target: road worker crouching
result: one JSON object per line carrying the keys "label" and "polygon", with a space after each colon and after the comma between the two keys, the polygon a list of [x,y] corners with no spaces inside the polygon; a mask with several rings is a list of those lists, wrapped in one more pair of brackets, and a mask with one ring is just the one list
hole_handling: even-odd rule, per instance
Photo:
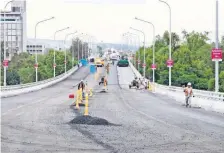
{"label": "road worker crouching", "polygon": [[100,81],[99,84],[99,85],[104,84],[102,85],[107,86],[107,82],[108,83],[106,78],[107,77],[103,76]]}

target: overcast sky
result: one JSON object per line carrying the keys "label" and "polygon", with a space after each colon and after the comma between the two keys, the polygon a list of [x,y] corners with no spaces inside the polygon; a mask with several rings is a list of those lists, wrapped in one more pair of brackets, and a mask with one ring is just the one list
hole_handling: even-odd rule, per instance
{"label": "overcast sky", "polygon": [[[152,40],[152,29],[150,25],[134,20],[134,16],[153,22],[156,28],[156,34],[162,34],[164,31],[169,29],[169,8],[163,3],[159,2],[159,0],[27,0],[27,34],[28,38],[34,38],[34,30],[36,22],[54,15],[55,19],[42,24],[38,26],[38,30],[37,37],[45,39],[53,39],[54,32],[59,29],[69,26],[72,27],[67,31],[57,35],[57,39],[64,39],[65,34],[77,30],[81,32],[88,33],[96,37],[98,41],[110,42],[115,43],[121,42],[121,34],[129,31],[135,33],[129,29],[130,26],[142,30],[146,33],[146,41],[150,43]],[[216,0],[163,0],[170,4],[172,11],[172,31],[180,34],[183,29],[190,31],[194,30],[197,31],[212,31],[211,38],[214,39],[215,35],[215,4]],[[219,25],[220,35],[224,35],[224,0],[219,0]],[[7,1],[3,0],[0,0],[1,10]]]}

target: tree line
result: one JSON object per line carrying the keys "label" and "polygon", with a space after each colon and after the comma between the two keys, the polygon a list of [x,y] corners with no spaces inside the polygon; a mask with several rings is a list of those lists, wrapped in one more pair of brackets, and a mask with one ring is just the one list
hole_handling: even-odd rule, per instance
{"label": "tree line", "polygon": [[[10,61],[8,66],[7,71],[6,81],[7,85],[12,85],[29,83],[37,81],[36,80],[36,75],[34,66],[35,62],[35,54],[33,55],[26,52],[25,52],[18,54],[14,54],[14,55]],[[38,54],[37,58],[38,60],[38,81],[44,80],[47,79],[54,77],[53,73],[54,55],[54,51],[55,50],[51,49],[45,54]],[[83,50],[84,55],[88,56],[88,52],[89,48],[87,43],[85,43],[78,39],[74,40],[76,41],[72,41],[72,46],[67,52],[66,56],[67,62],[66,61],[67,70],[71,69],[73,66],[77,65],[78,61],[78,49],[77,42],[79,42],[79,54],[81,59],[82,52]],[[55,72],[56,70],[56,76],[60,75],[61,74],[65,72],[64,68],[65,56],[64,51],[59,50],[61,51],[56,50],[55,53],[56,67]],[[1,52],[1,63],[3,63],[4,57],[4,47],[2,41]],[[1,86],[3,85],[3,81],[4,71],[3,64],[1,64]]]}
{"label": "tree line", "polygon": [[[211,50],[215,47],[215,43],[210,41],[208,36],[210,32],[199,32],[191,31],[193,32],[188,32],[184,30],[182,33],[182,37],[175,33],[171,33],[172,43],[171,47],[172,49],[172,58],[174,62],[172,69],[172,86],[180,86],[188,82],[192,83],[194,88],[204,90],[209,90],[213,91],[215,86],[215,63],[211,59]],[[169,80],[168,69],[166,62],[169,56],[169,32],[165,30],[163,36],[157,35],[155,42],[155,61],[157,68],[155,71],[155,81],[160,84],[168,85]],[[152,53],[152,46],[148,47],[150,48],[146,48],[146,76],[148,79],[152,79],[152,72],[151,67],[153,54]],[[224,92],[224,65],[223,61],[219,63],[219,80],[220,92]],[[135,56],[136,58],[140,53],[141,66],[143,63],[143,46],[136,52]],[[224,37],[223,35],[219,43],[220,48],[224,49]],[[141,67],[139,71],[143,74],[143,68]],[[137,58],[136,59],[136,63],[137,63]]]}

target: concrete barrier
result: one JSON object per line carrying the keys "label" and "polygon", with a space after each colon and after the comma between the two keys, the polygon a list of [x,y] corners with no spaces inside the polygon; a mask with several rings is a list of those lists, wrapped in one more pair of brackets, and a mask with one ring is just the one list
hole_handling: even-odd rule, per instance
{"label": "concrete barrier", "polygon": [[35,91],[51,86],[61,81],[62,81],[71,75],[76,71],[78,70],[78,68],[77,66],[67,71],[67,73],[66,74],[62,74],[54,78],[51,78],[46,80],[33,83],[26,84],[13,86],[8,86],[3,88],[2,86],[1,90],[1,98],[14,96],[18,95]]}

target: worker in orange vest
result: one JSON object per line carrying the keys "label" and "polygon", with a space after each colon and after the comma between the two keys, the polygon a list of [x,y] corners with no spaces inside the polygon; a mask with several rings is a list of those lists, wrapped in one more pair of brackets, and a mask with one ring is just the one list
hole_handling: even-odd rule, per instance
{"label": "worker in orange vest", "polygon": [[186,107],[189,107],[187,106],[191,107],[191,98],[193,95],[193,90],[191,86],[191,83],[190,82],[188,83],[186,88],[184,88],[185,96]]}

